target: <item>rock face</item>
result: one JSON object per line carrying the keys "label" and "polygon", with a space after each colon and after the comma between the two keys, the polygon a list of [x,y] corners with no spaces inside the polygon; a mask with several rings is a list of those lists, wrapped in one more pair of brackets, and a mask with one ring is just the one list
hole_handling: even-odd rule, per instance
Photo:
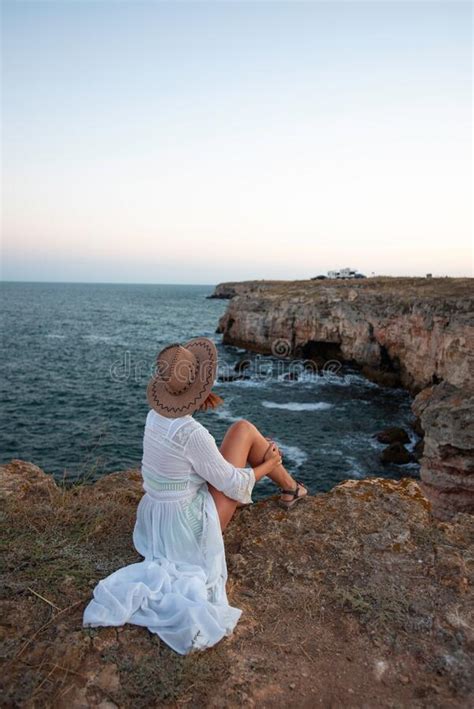
{"label": "rock face", "polygon": [[462,390],[444,381],[437,386],[426,389],[417,396],[413,405],[413,410],[420,418],[421,424],[425,432],[423,456],[421,460],[421,474],[423,490],[431,500],[434,514],[441,518],[448,518],[456,511],[473,512],[474,505],[474,390]]}
{"label": "rock face", "polygon": [[[314,281],[241,283],[242,287],[231,300],[218,328],[224,343],[240,346],[261,353],[309,358],[324,367],[324,363],[334,359],[359,365],[367,376],[389,386],[402,385],[415,394],[426,388],[444,382],[452,387],[450,402],[458,402],[455,411],[466,410],[462,425],[472,426],[472,392],[474,388],[474,279],[412,279],[380,278],[360,281]],[[452,456],[448,456],[448,447],[436,448],[434,442],[425,452],[421,472],[428,496],[434,501],[434,513],[445,517],[451,514],[459,501],[460,509],[474,511],[474,500],[467,479],[472,470],[472,434],[467,441],[460,428],[460,415],[446,412],[450,419]],[[437,419],[428,413],[431,406],[437,407],[435,396],[424,412],[422,425],[427,438],[434,440],[438,430]],[[225,292],[225,283],[217,288]],[[459,488],[459,496],[453,492]]]}
{"label": "rock face", "polygon": [[[433,279],[369,279],[356,283],[348,281],[250,282],[241,284],[241,289],[231,301],[217,329],[223,334],[224,342],[264,353],[271,353],[281,340],[287,341],[287,354],[306,357],[328,353],[331,348],[344,361],[354,362],[362,366],[398,373],[402,385],[416,392],[443,379],[459,387],[474,382],[474,298],[471,294],[473,279]],[[215,292],[230,292],[224,284],[220,284]],[[230,284],[232,290],[236,290],[235,284]]]}
{"label": "rock face", "polygon": [[111,474],[92,485],[80,485],[67,489],[57,486],[51,477],[29,463],[18,461],[1,467],[3,581],[0,630],[3,642],[2,700],[4,706],[78,708],[189,706],[231,709],[235,707],[364,707],[463,708],[472,704],[471,657],[473,637],[469,540],[472,536],[474,518],[461,513],[451,522],[436,522],[416,481],[372,479],[344,482],[328,493],[306,498],[288,514],[272,498],[238,510],[224,535],[229,573],[227,589],[231,603],[244,611],[234,634],[208,651],[182,657],[175,654],[146,629],[128,625],[116,628],[83,629],[81,621],[84,608],[97,581],[125,564],[140,560],[131,543],[137,505],[143,492],[138,471]]}

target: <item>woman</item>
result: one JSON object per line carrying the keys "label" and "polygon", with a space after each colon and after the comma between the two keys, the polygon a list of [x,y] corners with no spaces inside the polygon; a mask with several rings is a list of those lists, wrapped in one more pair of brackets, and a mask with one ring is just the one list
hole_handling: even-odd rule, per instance
{"label": "woman", "polygon": [[192,415],[196,411],[216,406],[222,400],[211,391],[216,375],[218,351],[208,338],[196,338],[184,345],[172,344],[158,355],[156,372],[147,386],[147,396],[151,409],[147,416],[143,446],[142,473],[144,494],[138,506],[133,542],[144,561],[121,568],[97,584],[94,597],[85,610],[83,620],[85,626],[118,626],[129,623],[145,626],[180,654],[209,647],[233,631],[242,611],[228,604],[225,587],[227,574],[222,531],[228,524],[238,505],[250,503],[252,490],[256,481],[267,475],[282,488],[281,504],[289,508],[308,493],[306,488],[291,477],[283,466],[279,449],[247,421],[240,421],[230,426],[219,451],[213,437]]}

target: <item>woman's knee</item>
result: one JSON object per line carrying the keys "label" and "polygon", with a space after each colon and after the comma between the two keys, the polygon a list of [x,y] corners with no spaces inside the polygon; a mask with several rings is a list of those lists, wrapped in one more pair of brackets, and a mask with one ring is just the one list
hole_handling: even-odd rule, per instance
{"label": "woman's knee", "polygon": [[256,430],[255,426],[252,423],[245,419],[240,419],[235,422],[230,426],[230,430],[237,433],[244,434],[253,434]]}

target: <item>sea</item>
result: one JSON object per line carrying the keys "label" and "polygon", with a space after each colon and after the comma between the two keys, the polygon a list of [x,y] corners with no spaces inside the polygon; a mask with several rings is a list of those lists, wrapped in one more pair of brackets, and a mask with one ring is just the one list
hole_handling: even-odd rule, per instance
{"label": "sea", "polygon": [[[402,389],[380,388],[349,367],[328,367],[327,371],[312,372],[302,367],[295,376],[295,363],[280,357],[255,355],[239,348],[223,345],[215,329],[228,301],[207,298],[214,286],[174,285],[135,285],[56,283],[5,283],[1,284],[2,301],[0,454],[2,464],[14,458],[30,461],[63,482],[95,481],[104,475],[140,465],[144,424],[147,413],[146,385],[154,367],[157,352],[166,345],[200,336],[210,337],[218,346],[220,382],[214,387],[225,403],[214,411],[195,414],[220,443],[229,425],[243,417],[253,422],[265,435],[274,439],[282,450],[286,467],[314,493],[327,490],[347,478],[418,476],[418,464],[382,465],[379,459],[383,446],[376,441],[375,433],[391,425],[404,426],[411,436],[411,449],[417,441],[409,426],[413,419],[410,396]],[[276,487],[266,478],[257,484],[253,497],[256,501],[276,492]],[[239,362],[250,362],[238,379]]]}

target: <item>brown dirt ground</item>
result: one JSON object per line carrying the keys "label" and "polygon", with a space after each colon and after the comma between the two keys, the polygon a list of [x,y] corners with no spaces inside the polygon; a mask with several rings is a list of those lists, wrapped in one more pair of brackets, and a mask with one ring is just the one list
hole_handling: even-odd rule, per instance
{"label": "brown dirt ground", "polygon": [[16,462],[0,469],[4,500],[2,545],[4,562],[2,613],[3,706],[10,707],[218,707],[254,706],[271,707],[467,707],[473,704],[471,665],[474,642],[472,606],[473,517],[459,514],[450,524],[432,521],[427,503],[414,480],[391,481],[376,479],[348,482],[327,493],[303,501],[289,513],[277,507],[274,498],[239,510],[225,534],[229,573],[228,591],[231,602],[245,611],[234,634],[210,650],[183,657],[176,655],[145,629],[135,627],[82,629],[82,612],[97,581],[124,564],[139,560],[131,541],[136,506],[141,494],[140,475],[132,471],[110,475],[95,484],[63,489],[31,464]]}

